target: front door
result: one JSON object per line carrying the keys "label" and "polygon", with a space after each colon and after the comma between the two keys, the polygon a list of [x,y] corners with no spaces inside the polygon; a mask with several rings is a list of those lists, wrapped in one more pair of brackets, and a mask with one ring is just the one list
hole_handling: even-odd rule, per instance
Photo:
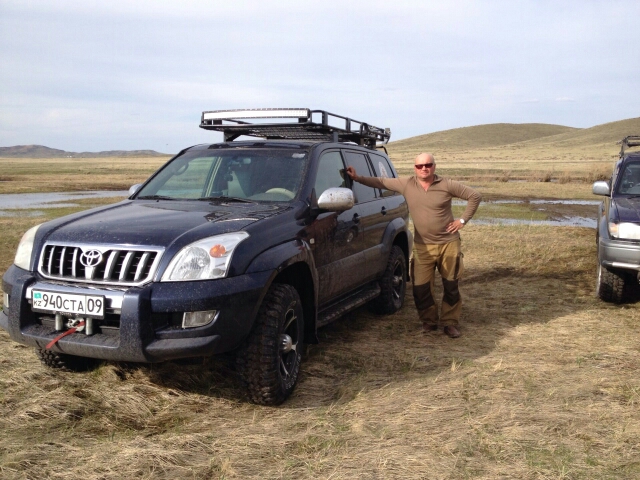
{"label": "front door", "polygon": [[[361,269],[364,263],[362,226],[361,221],[362,214],[360,208],[356,205],[352,209],[342,212],[328,212],[320,214],[312,223],[305,228],[305,235],[308,240],[313,253],[319,281],[319,290],[318,301],[320,306],[327,303],[345,293],[352,290],[362,283],[362,273]],[[315,189],[318,196],[329,187],[346,187],[344,164],[340,151],[336,150],[323,153],[319,160],[315,183]]]}

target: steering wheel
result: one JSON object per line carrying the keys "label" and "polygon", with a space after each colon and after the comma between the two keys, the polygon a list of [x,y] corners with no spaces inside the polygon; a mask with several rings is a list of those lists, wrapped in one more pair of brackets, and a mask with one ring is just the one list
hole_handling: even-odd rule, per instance
{"label": "steering wheel", "polygon": [[264,193],[275,193],[283,195],[289,198],[289,199],[293,199],[295,195],[293,192],[284,188],[272,188],[268,190]]}

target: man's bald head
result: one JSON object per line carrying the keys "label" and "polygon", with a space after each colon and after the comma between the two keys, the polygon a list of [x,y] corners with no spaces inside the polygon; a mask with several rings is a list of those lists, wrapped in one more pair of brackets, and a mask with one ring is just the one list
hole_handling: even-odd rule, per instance
{"label": "man's bald head", "polygon": [[414,164],[434,163],[435,165],[435,160],[434,156],[430,153],[420,153],[416,158],[414,162]]}

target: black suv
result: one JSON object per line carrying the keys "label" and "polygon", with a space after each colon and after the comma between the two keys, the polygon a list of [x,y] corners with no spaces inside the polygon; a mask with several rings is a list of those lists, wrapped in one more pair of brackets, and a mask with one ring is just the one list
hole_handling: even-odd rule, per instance
{"label": "black suv", "polygon": [[[375,311],[388,314],[401,309],[406,288],[408,259],[412,244],[406,200],[401,195],[352,183],[345,173],[346,165],[375,176],[396,176],[392,163],[375,145],[389,140],[389,131],[319,110],[277,109],[203,112],[200,127],[224,132],[224,142],[190,147],[177,154],[143,184],[132,187],[128,200],[60,218],[34,227],[23,235],[13,264],[3,276],[4,309],[0,316],[0,324],[15,341],[35,347],[39,357],[47,366],[78,370],[87,368],[90,359],[142,362],[155,362],[235,351],[239,370],[253,402],[278,405],[291,393],[297,380],[305,343],[317,343],[316,330],[370,300]],[[236,138],[248,135],[265,138],[240,142]],[[276,117],[278,123],[264,123]]]}
{"label": "black suv", "polygon": [[624,153],[627,148],[640,146],[640,136],[627,136],[621,142],[620,159],[615,163],[611,180],[594,182],[593,194],[605,196],[599,210],[596,238],[598,250],[597,294],[602,300],[618,303],[623,301],[629,286],[638,284],[640,272],[640,151]]}

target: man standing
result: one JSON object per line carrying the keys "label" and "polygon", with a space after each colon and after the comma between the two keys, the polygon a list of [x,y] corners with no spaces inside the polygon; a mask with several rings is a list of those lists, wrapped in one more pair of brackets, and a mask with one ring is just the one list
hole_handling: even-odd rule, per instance
{"label": "man standing", "polygon": [[[460,337],[459,322],[462,304],[458,284],[463,271],[463,267],[460,236],[458,232],[472,218],[482,198],[476,191],[456,181],[435,175],[436,162],[431,153],[421,153],[416,158],[414,163],[415,175],[410,177],[390,178],[358,176],[354,167],[348,167],[346,171],[352,180],[374,188],[383,188],[401,193],[407,200],[409,211],[413,221],[415,233],[411,276],[413,283],[413,293],[416,306],[425,331],[433,331],[438,329],[438,308],[434,300],[433,291],[436,267],[441,275],[444,290],[440,322],[449,338]],[[452,198],[461,198],[468,202],[461,219],[454,219],[451,207]]]}

